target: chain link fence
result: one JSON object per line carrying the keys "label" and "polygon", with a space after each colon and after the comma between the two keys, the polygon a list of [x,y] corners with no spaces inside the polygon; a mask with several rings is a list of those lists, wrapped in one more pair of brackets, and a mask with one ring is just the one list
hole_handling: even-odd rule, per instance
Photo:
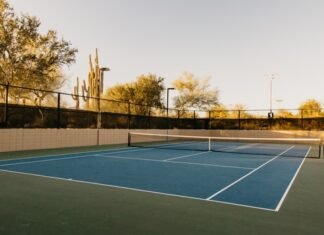
{"label": "chain link fence", "polygon": [[170,109],[151,107],[143,105],[130,103],[125,101],[116,101],[52,91],[0,84],[0,128],[104,128],[137,129],[234,129],[260,130],[264,129],[285,130],[324,130],[324,109],[311,110],[289,109],[272,110],[273,114],[269,115],[269,110],[219,110],[207,111]]}

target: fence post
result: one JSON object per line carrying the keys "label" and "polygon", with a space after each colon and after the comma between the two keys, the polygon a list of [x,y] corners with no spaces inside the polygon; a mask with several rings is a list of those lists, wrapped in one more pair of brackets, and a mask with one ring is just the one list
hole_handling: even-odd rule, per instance
{"label": "fence post", "polygon": [[301,109],[301,126],[303,130],[304,128],[304,118],[303,115],[304,117],[303,113],[303,109]]}
{"label": "fence post", "polygon": [[128,103],[128,129],[130,129],[131,125],[130,127],[131,119],[130,108],[130,104],[128,101],[127,105]]}
{"label": "fence post", "polygon": [[197,129],[197,125],[196,116],[196,112],[194,109],[194,111],[193,115],[194,113],[193,117],[194,121],[193,119],[194,123],[194,129]]}
{"label": "fence post", "polygon": [[8,99],[9,95],[9,81],[6,85],[5,90],[5,108],[4,123],[5,127],[8,127],[8,122],[9,114],[8,112],[9,108],[8,110],[9,97]]}
{"label": "fence post", "polygon": [[177,128],[180,129],[181,124],[180,115],[180,111],[178,108],[177,113]]}
{"label": "fence post", "polygon": [[238,110],[238,127],[240,131],[241,128],[241,110]]}
{"label": "fence post", "polygon": [[151,127],[151,107],[149,107],[148,120],[148,129],[152,128]]}
{"label": "fence post", "polygon": [[61,94],[59,91],[58,95],[57,106],[57,128],[59,129],[61,125],[61,109],[60,105],[61,101],[60,103],[61,99]]}
{"label": "fence post", "polygon": [[320,123],[321,123],[320,119],[321,121],[321,109],[319,109],[318,112],[318,116],[316,120],[317,120],[317,127],[319,131],[321,127]]}
{"label": "fence post", "polygon": [[208,129],[211,129],[211,111],[208,111]]}
{"label": "fence post", "polygon": [[271,130],[272,129],[273,121],[273,114],[271,110],[268,114],[268,125],[270,126],[267,128]]}

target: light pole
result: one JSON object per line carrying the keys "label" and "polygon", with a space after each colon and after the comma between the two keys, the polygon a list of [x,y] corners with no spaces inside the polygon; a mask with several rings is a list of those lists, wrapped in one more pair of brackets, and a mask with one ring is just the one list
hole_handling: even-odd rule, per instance
{"label": "light pole", "polygon": [[167,88],[167,131],[168,133],[169,125],[169,92],[170,90],[174,90],[176,88]]}
{"label": "light pole", "polygon": [[273,118],[274,116],[273,112],[272,111],[272,99],[273,101],[272,94],[272,89],[273,91],[272,86],[272,82],[275,78],[275,74],[271,74],[270,77],[270,101],[269,99],[270,105],[270,109],[268,114],[268,118]]}
{"label": "light pole", "polygon": [[99,68],[99,75],[97,83],[97,102],[98,110],[97,125],[97,129],[101,128],[101,117],[100,100],[100,96],[103,91],[103,84],[104,76],[104,72],[109,71],[111,70],[107,67],[101,67],[103,68]]}

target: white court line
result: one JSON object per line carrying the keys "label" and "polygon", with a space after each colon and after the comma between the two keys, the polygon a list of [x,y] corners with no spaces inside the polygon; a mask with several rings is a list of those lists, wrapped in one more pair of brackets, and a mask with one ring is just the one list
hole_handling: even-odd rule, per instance
{"label": "white court line", "polygon": [[[154,149],[155,148],[138,148],[134,149],[124,148],[119,148],[117,149],[103,150],[93,151],[83,152],[73,153],[69,153],[53,155],[47,155],[31,157],[7,159],[0,160],[0,162],[9,161],[23,160],[27,160],[24,162],[2,164],[0,163],[0,166],[4,166],[13,165],[28,164],[34,162],[40,162],[55,161],[73,159],[81,158],[86,157],[90,157],[95,156],[101,153],[105,155],[109,155],[114,154],[141,151],[146,151]],[[29,160],[41,158],[60,157],[62,156],[66,156],[65,158],[49,159],[44,159],[33,161],[28,161]],[[85,155],[81,156],[71,157],[70,156],[82,154],[84,154],[89,152],[91,155]],[[91,153],[95,153],[93,154],[91,154]]]}
{"label": "white court line", "polygon": [[[149,149],[131,149],[133,150],[128,150],[112,152],[111,153],[99,154],[85,155],[81,156],[69,157],[62,158],[48,159],[43,159],[32,161],[17,162],[4,164],[0,164],[0,167],[7,166],[22,165],[35,163],[46,162],[56,161],[67,160],[77,159],[89,157],[101,157],[110,156],[105,158],[112,158],[125,159],[132,160],[149,161],[160,162],[171,163],[193,165],[209,166],[225,168],[243,169],[247,169],[250,170],[255,168],[249,168],[236,166],[224,165],[212,164],[192,163],[183,162],[159,160],[152,159],[148,159],[129,157],[124,157],[112,156],[112,154],[125,153],[138,151],[147,150]],[[209,152],[202,152],[204,153],[192,154],[194,155],[203,154]]]}
{"label": "white court line", "polygon": [[[88,184],[117,188],[131,190],[133,191],[146,192],[150,193],[176,197],[192,199],[203,201],[207,201],[211,202],[210,200],[206,199],[199,198],[187,196],[183,196],[175,194],[171,194],[163,193],[152,191],[138,189],[119,186],[96,183],[94,183],[85,181],[81,181],[69,179],[55,177],[40,175],[13,171],[0,169],[0,171],[18,174],[30,175],[39,177],[56,179],[66,181],[71,181]],[[281,201],[281,204],[277,206],[276,210],[271,209],[267,208],[257,207],[241,204],[227,202],[215,200],[211,201],[223,204],[238,206],[269,211],[273,211],[274,212],[279,210],[282,203]],[[180,162],[178,163],[187,164],[197,164],[195,163],[186,163]],[[177,161],[173,161],[175,162],[166,162],[169,163],[177,163]],[[294,147],[293,145],[291,148],[286,150],[285,152],[289,150]],[[208,164],[198,164],[201,165],[210,165]],[[299,171],[301,167],[302,163],[299,168],[298,171]],[[101,157],[103,155],[96,155]],[[162,161],[160,160],[153,160],[156,161]],[[225,166],[218,166],[221,167],[227,167]],[[307,156],[309,151],[308,151],[306,155]],[[81,157],[86,157],[84,156],[78,156]],[[284,152],[280,154],[281,156]],[[210,164],[212,166],[216,166],[211,164]],[[288,189],[287,191],[286,195],[288,193]],[[106,152],[104,151],[99,151],[102,152]],[[126,151],[122,151],[120,152],[124,152]],[[94,155],[90,155],[88,156],[92,156]],[[119,157],[117,158],[121,158],[123,157]],[[233,168],[237,168],[239,167],[235,167]],[[275,159],[270,160],[271,161]],[[128,148],[123,148],[126,149]],[[65,155],[67,154],[62,154]],[[56,156],[58,155],[53,155]],[[115,156],[110,156],[113,157]],[[16,159],[11,159],[14,160]],[[57,159],[60,160],[62,159]],[[142,160],[144,159],[139,159]],[[304,162],[305,158],[303,161]],[[251,171],[250,174],[252,173]],[[282,201],[284,200],[283,198]]]}
{"label": "white court line", "polygon": [[229,151],[235,149],[240,146],[232,146],[230,147],[223,147],[219,149],[215,148],[217,149],[214,149],[212,150],[217,152],[218,151],[223,151],[228,152],[226,151],[231,152]]}
{"label": "white court line", "polygon": [[[162,144],[158,144],[158,143],[147,146],[144,146],[144,148],[152,148],[152,149],[161,147],[163,150],[163,147],[171,146],[169,147],[172,147],[167,149],[171,150],[175,150],[192,151],[200,151],[196,149],[172,149],[173,146],[184,146],[188,145],[197,144],[195,145],[207,144],[207,142],[198,142],[198,144],[194,141],[189,141],[191,142],[181,143],[183,142],[177,143],[172,143]],[[135,146],[134,147],[139,147],[134,142]],[[208,151],[207,149],[206,147],[206,151]],[[205,150],[200,150],[203,151]],[[130,146],[132,147],[134,146]]]}
{"label": "white court line", "polygon": [[[252,148],[252,150],[264,149],[279,150],[281,150],[277,147],[271,147],[264,145],[263,145],[259,143],[255,143],[251,144],[247,144],[235,146],[225,148],[217,149],[212,150],[215,152],[223,152],[237,154],[235,153],[240,153],[239,150],[243,149]],[[242,152],[242,154],[247,155],[250,157],[252,157],[261,158],[258,156],[256,156],[252,153],[245,152],[247,153]],[[271,153],[273,154],[269,154],[269,155],[273,155],[277,153]],[[261,153],[257,155],[264,155]],[[263,154],[266,155],[268,154]],[[236,151],[237,150],[239,151]]]}
{"label": "white court line", "polygon": [[231,152],[228,150],[234,150],[245,149],[250,148],[258,144],[255,143],[253,144],[248,144],[233,146],[225,148],[217,149],[213,150],[216,151],[227,151]]}
{"label": "white court line", "polygon": [[[256,144],[245,144],[247,145],[243,145],[228,147],[223,149],[217,150],[219,151],[236,150],[236,149],[245,148],[249,148],[255,145]],[[166,159],[162,161],[170,161],[178,159],[186,158],[188,157],[200,155],[210,153],[209,151],[207,152],[197,153],[195,154],[185,155],[177,157]],[[255,169],[253,168],[248,168],[251,169]],[[245,169],[247,169],[246,167]]]}
{"label": "white court line", "polygon": [[[98,156],[105,156],[114,154],[125,153],[141,151],[146,151],[154,149],[155,148],[140,148],[132,149],[124,148],[120,148],[118,149],[113,149],[108,151],[101,150],[103,151],[97,150],[99,151],[92,151],[80,153],[62,154],[45,156],[41,156],[26,158],[20,158],[4,160],[2,161],[8,161],[25,160],[27,161],[2,164],[0,162],[0,166],[6,166],[19,165],[35,163],[46,162],[65,160],[76,159]],[[163,161],[167,161],[174,160],[187,157],[209,153],[208,151],[188,155],[184,155],[179,157],[172,158],[163,160]],[[240,167],[236,166],[218,165],[216,166],[223,167],[233,168],[244,169],[252,169],[250,168]],[[33,159],[54,157],[60,157],[62,156],[67,156],[62,158],[48,159],[42,159],[34,161],[29,161]],[[70,156],[82,154],[84,153],[89,153],[92,155],[85,155],[72,157]],[[177,146],[186,145],[190,144],[191,143],[187,143],[183,144],[176,144]],[[128,158],[131,159],[136,159],[134,158]],[[126,160],[126,157],[122,157],[125,158]],[[95,153],[93,154],[90,153]]]}
{"label": "white court line", "polygon": [[[177,146],[188,145],[197,142],[190,142],[188,143],[169,144],[159,145],[155,145],[154,144],[152,148],[146,147],[148,148],[141,148],[133,150],[129,150],[129,147],[117,148],[116,149],[112,148],[113,149],[98,150],[90,151],[66,153],[47,155],[42,155],[31,157],[25,157],[6,159],[0,159],[0,164],[1,166],[1,162],[9,161],[24,160],[28,161],[29,160],[41,158],[47,158],[54,157],[67,156],[67,158],[73,158],[68,156],[70,156],[83,154],[102,153],[109,155],[109,154],[120,153],[126,151],[126,152],[131,151],[144,151],[152,149],[154,149],[154,146]],[[195,151],[190,149],[187,151]],[[74,157],[74,158],[78,158],[81,156],[76,156],[78,157]],[[66,158],[62,158],[63,161]],[[231,148],[235,148],[233,147],[228,147]],[[93,155],[88,155],[91,156]]]}
{"label": "white court line", "polygon": [[[26,160],[42,158],[59,157],[63,156],[67,156],[67,158],[71,158],[69,156],[84,154],[94,154],[99,153],[110,154],[132,151],[146,151],[154,148],[138,148],[130,150],[129,151],[129,147],[125,147],[121,148],[116,148],[101,150],[87,151],[79,152],[63,153],[59,154],[43,155],[36,156],[30,157],[11,158],[7,159],[0,159],[0,163],[3,162],[7,161]],[[89,156],[94,156],[92,155],[86,155]],[[44,151],[46,151],[45,148]],[[10,155],[10,153],[7,154]],[[79,157],[81,156],[76,156]],[[64,159],[66,158],[61,158]]]}
{"label": "white court line", "polygon": [[212,201],[201,198],[188,196],[169,193],[158,192],[154,191],[147,190],[128,187],[112,185],[108,184],[98,183],[86,181],[77,180],[64,178],[50,176],[34,174],[32,173],[27,173],[0,169],[0,172],[4,172],[16,174],[32,176],[51,179],[56,180],[65,181],[69,182],[86,184],[105,187],[114,188],[118,189],[129,190],[137,192],[151,193],[152,194],[165,196],[195,200],[200,201],[211,203],[218,203],[228,205],[239,206],[247,208],[257,209],[261,210],[270,211],[274,212],[274,210],[272,209],[260,207],[256,207],[242,204],[231,203],[222,201],[218,201],[214,200]]}
{"label": "white court line", "polygon": [[[35,163],[44,162],[58,161],[63,160],[78,159],[87,157],[91,157],[100,156],[100,154],[92,154],[90,155],[85,155],[72,157],[68,156],[64,158],[45,159],[43,159],[32,161],[28,161],[32,158],[25,158],[27,161],[10,163],[4,164],[0,164],[0,167],[5,166],[19,165]],[[104,154],[106,155],[122,153],[133,152],[138,151],[149,150],[147,149],[133,149],[131,150],[127,150],[121,151],[111,152]],[[13,159],[11,160],[6,160],[9,161],[14,161],[18,159]],[[56,157],[56,155],[55,155],[52,157]],[[62,156],[64,156],[63,154]],[[58,157],[60,157],[59,155]]]}
{"label": "white court line", "polygon": [[201,155],[209,153],[210,152],[202,152],[193,154],[185,155],[184,155],[176,157],[165,159],[162,161],[169,161],[179,159],[185,158],[193,156]]}
{"label": "white court line", "polygon": [[176,163],[192,165],[209,166],[211,166],[221,168],[226,168],[241,169],[252,170],[255,168],[243,167],[228,165],[213,164],[197,163],[186,162],[176,161],[169,161],[166,163]]}
{"label": "white court line", "polygon": [[291,147],[282,152],[271,159],[264,163],[247,174],[241,177],[237,180],[225,187],[217,192],[213,194],[207,198],[206,199],[206,200],[210,200],[216,196],[230,188],[247,177],[260,169],[268,164],[282,155],[290,150],[296,146],[291,146]]}
{"label": "white court line", "polygon": [[66,160],[75,159],[88,157],[92,156],[91,157],[95,155],[83,155],[85,156],[68,157],[64,158],[48,159],[44,159],[32,161],[16,162],[14,163],[0,164],[0,167],[11,166],[18,165],[33,164],[31,163],[48,162],[55,161]]}
{"label": "white court line", "polygon": [[237,149],[239,150],[242,149],[252,148],[260,144],[257,143],[253,143],[251,144],[241,145],[236,148]]}
{"label": "white court line", "polygon": [[96,156],[109,159],[110,158],[119,159],[123,160],[123,159],[127,160],[144,161],[158,162],[162,163],[173,164],[194,165],[201,166],[206,166],[220,168],[226,168],[241,169],[248,170],[252,170],[255,168],[243,167],[229,165],[211,164],[187,162],[175,161],[168,161],[162,160],[150,159],[131,157],[127,157],[115,156],[111,155],[108,157],[107,157],[104,155],[96,155]]}
{"label": "white court line", "polygon": [[[57,157],[69,155],[77,155],[82,154],[101,153],[113,151],[117,151],[127,149],[129,148],[125,147],[124,148],[108,149],[104,150],[86,151],[82,152],[66,153],[57,154],[49,155],[42,155],[31,157],[23,157],[17,158],[5,159],[1,159],[0,162],[7,161],[22,160],[33,159],[47,157]],[[46,151],[46,149],[43,150]],[[9,155],[11,154],[9,153],[8,153]]]}
{"label": "white court line", "polygon": [[293,183],[295,180],[304,162],[308,155],[311,150],[311,148],[310,146],[306,154],[305,155],[303,160],[297,170],[294,176],[290,182],[286,190],[278,204],[275,210],[275,211],[279,211],[285,199],[288,194],[288,191],[289,193],[291,186],[292,188]]}

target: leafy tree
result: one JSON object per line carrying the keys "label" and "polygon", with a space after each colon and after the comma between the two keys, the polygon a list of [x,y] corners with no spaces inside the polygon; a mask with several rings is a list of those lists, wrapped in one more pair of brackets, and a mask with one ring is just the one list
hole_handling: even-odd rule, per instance
{"label": "leafy tree", "polygon": [[319,116],[321,112],[322,106],[320,102],[314,99],[309,99],[307,100],[299,106],[300,114],[301,115],[303,115],[305,117],[315,117]]}
{"label": "leafy tree", "polygon": [[163,108],[162,97],[162,93],[165,89],[163,84],[164,78],[158,77],[153,74],[139,76],[135,82],[132,82],[123,84],[119,84],[107,90],[103,97],[110,100],[122,101],[125,103],[106,101],[102,102],[101,106],[102,110],[115,112],[128,113],[128,103],[130,103],[130,111],[136,114],[147,115],[150,111],[152,107],[159,108]]}
{"label": "leafy tree", "polygon": [[293,113],[289,111],[284,109],[281,109],[277,111],[275,115],[277,116],[275,117],[288,118],[293,118],[294,116],[294,114]]}
{"label": "leafy tree", "polygon": [[225,105],[220,104],[212,108],[211,117],[214,118],[229,118],[238,119],[239,117],[242,118],[249,118],[253,116],[246,111],[247,109],[245,105],[239,104],[234,105],[231,109],[227,108]]}
{"label": "leafy tree", "polygon": [[205,78],[201,78],[197,77],[192,73],[184,72],[180,77],[173,82],[174,86],[179,93],[179,95],[174,99],[175,107],[179,109],[192,109],[207,110],[214,106],[218,105],[218,90],[214,89],[210,89],[210,83],[209,85],[210,77]]}
{"label": "leafy tree", "polygon": [[232,114],[233,112],[233,117],[238,118],[238,112],[239,112],[241,120],[243,118],[252,118],[253,116],[252,114],[248,112],[248,108],[245,105],[241,104],[236,104],[235,106],[234,104],[232,111],[233,109]]}
{"label": "leafy tree", "polygon": [[[62,86],[63,82],[62,66],[72,64],[75,60],[75,56],[77,49],[71,47],[70,43],[62,39],[59,40],[55,31],[50,30],[45,34],[39,34],[40,21],[35,17],[27,15],[17,16],[6,0],[0,0],[0,83],[10,83],[11,85],[24,86],[42,89],[53,90]],[[43,92],[36,92],[16,89],[12,89],[9,96],[19,101],[21,98],[33,100],[37,103],[41,102],[47,94]]]}
{"label": "leafy tree", "polygon": [[231,111],[229,110],[228,109],[225,105],[221,104],[220,104],[216,106],[211,109],[211,113],[210,117],[213,118],[230,118],[231,116]]}

